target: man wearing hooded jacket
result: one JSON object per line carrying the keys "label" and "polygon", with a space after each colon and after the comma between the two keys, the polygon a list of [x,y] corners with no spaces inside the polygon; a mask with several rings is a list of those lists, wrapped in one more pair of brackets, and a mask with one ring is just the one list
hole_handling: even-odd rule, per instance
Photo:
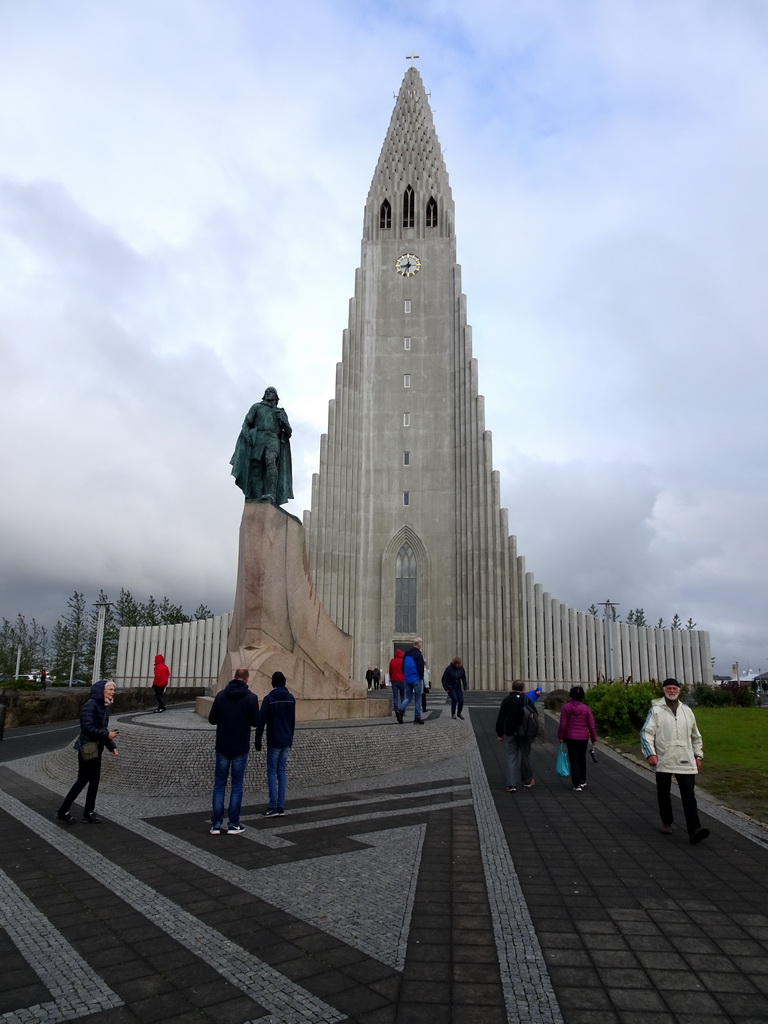
{"label": "man wearing hooded jacket", "polygon": [[245,830],[240,821],[244,777],[250,749],[251,728],[259,725],[259,702],[257,696],[248,687],[249,672],[245,669],[237,669],[233,680],[216,695],[207,720],[216,726],[215,778],[212,799],[212,812],[210,834],[217,835],[221,833],[224,817],[224,801],[227,782],[231,772],[231,788],[228,812],[227,834],[240,834]]}
{"label": "man wearing hooded jacket", "polygon": [[267,735],[267,766],[266,770],[269,798],[269,806],[263,813],[263,817],[284,816],[284,810],[287,780],[286,767],[295,729],[295,699],[287,689],[285,675],[277,670],[272,676],[272,690],[263,698],[255,744],[256,751],[261,751],[262,739],[265,728]]}
{"label": "man wearing hooded jacket", "polygon": [[663,683],[663,697],[653,701],[641,732],[641,749],[648,763],[655,771],[658,803],[662,823],[658,830],[666,835],[672,833],[673,817],[671,797],[671,785],[673,776],[677,779],[690,843],[694,846],[711,835],[708,829],[701,827],[695,794],[695,779],[703,760],[703,743],[692,710],[679,700],[681,688],[676,678],[668,678]]}
{"label": "man wearing hooded jacket", "polygon": [[163,699],[164,693],[169,681],[170,675],[170,670],[164,661],[164,656],[161,654],[156,654],[154,661],[154,666],[153,689],[157,703],[156,713],[165,712],[165,704]]}

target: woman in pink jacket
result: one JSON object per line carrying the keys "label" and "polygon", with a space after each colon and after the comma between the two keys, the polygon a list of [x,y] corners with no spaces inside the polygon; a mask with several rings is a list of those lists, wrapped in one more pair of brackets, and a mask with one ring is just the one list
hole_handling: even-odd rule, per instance
{"label": "woman in pink jacket", "polygon": [[591,709],[584,702],[584,689],[580,686],[573,686],[569,691],[571,700],[564,705],[561,711],[558,733],[558,739],[565,742],[567,748],[574,792],[581,792],[586,786],[586,757],[587,745],[590,738],[593,745],[597,742],[596,727]]}

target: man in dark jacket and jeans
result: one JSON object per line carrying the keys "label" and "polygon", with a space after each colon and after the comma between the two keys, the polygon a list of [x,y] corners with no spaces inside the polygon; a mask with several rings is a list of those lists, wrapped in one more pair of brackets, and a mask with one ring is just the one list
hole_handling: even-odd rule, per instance
{"label": "man in dark jacket and jeans", "polygon": [[244,777],[250,749],[251,727],[257,727],[259,722],[259,704],[257,696],[248,689],[249,672],[245,669],[237,669],[233,680],[216,695],[207,720],[216,726],[215,778],[212,799],[211,835],[220,835],[224,817],[224,801],[227,782],[231,771],[231,788],[228,812],[227,834],[240,834],[245,830],[240,821]]}
{"label": "man in dark jacket and jeans", "polygon": [[295,730],[295,699],[287,689],[285,675],[278,671],[272,674],[272,690],[263,698],[255,744],[255,750],[260,751],[262,747],[262,738],[265,727],[267,734],[267,779],[269,798],[269,806],[263,813],[263,817],[283,816],[287,781],[286,766]]}
{"label": "man in dark jacket and jeans", "polygon": [[515,792],[522,778],[523,785],[528,789],[534,785],[530,758],[531,738],[519,736],[518,732],[523,722],[523,710],[526,705],[535,713],[534,703],[524,693],[524,682],[517,680],[512,683],[512,692],[502,701],[496,723],[497,740],[506,742],[507,754],[507,792]]}

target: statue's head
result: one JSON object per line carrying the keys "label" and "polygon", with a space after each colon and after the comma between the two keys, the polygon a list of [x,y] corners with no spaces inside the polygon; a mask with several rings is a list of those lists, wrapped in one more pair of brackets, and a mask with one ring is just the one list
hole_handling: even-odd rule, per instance
{"label": "statue's head", "polygon": [[275,404],[276,405],[279,398],[277,391],[274,387],[268,387],[265,391],[262,400],[271,404]]}

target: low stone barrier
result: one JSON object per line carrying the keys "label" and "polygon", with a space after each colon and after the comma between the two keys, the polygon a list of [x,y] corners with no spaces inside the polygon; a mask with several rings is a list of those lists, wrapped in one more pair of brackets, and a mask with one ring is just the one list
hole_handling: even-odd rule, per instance
{"label": "low stone barrier", "polygon": [[[74,720],[79,717],[81,705],[90,697],[90,687],[51,687],[45,692],[31,692],[8,690],[0,692],[0,701],[6,708],[6,729]],[[156,704],[153,689],[149,686],[130,690],[117,690],[113,714],[154,708]],[[185,688],[167,687],[165,697],[166,704],[187,703],[208,692],[205,688]]]}

